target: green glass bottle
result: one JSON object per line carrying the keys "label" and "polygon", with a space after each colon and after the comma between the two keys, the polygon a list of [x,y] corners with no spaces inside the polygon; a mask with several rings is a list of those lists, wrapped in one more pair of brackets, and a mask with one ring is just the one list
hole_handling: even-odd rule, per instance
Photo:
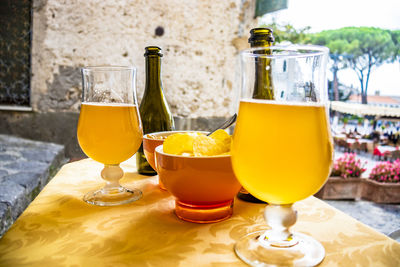
{"label": "green glass bottle", "polygon": [[[267,68],[270,64],[270,60],[265,58],[257,58],[255,64],[255,75],[256,75],[253,94],[253,99],[267,99],[271,100],[274,99],[274,94],[271,73],[271,67]],[[251,48],[268,47],[272,45],[274,41],[273,31],[269,28],[255,28],[250,30],[250,38],[247,40],[250,44]],[[238,198],[248,202],[257,203],[265,203],[252,195],[243,188],[242,187],[237,196]],[[262,53],[268,53],[269,51],[267,48],[266,50],[256,51]]]}
{"label": "green glass bottle", "polygon": [[[264,58],[257,58],[256,65],[256,76],[253,94],[253,99],[266,99],[270,100],[274,99],[274,94],[271,73],[271,68],[267,68],[270,64],[270,59]],[[272,45],[274,41],[273,30],[269,28],[255,28],[250,31],[251,36],[248,41],[249,41],[251,48],[255,48],[268,47]],[[260,53],[264,53],[268,54],[270,50],[266,49],[266,50],[257,51]]]}
{"label": "green glass bottle", "polygon": [[[162,58],[161,48],[154,46],[145,47],[145,63],[146,77],[144,94],[139,109],[140,115],[142,122],[144,134],[163,131],[170,131],[175,129],[172,115],[164,95],[161,77],[161,56]],[[143,151],[143,143],[136,155],[137,169],[140,174],[149,175],[155,175],[156,173],[147,161]]]}

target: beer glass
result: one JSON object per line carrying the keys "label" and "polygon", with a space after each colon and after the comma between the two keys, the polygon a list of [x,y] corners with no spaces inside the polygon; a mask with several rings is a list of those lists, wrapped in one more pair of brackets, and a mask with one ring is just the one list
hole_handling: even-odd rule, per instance
{"label": "beer glass", "polygon": [[84,197],[84,201],[91,204],[102,206],[113,206],[128,203],[139,199],[142,195],[141,191],[137,189],[128,189],[120,185],[119,181],[123,176],[124,173],[119,164],[133,156],[139,148],[142,141],[142,128],[137,105],[135,82],[136,70],[132,67],[106,66],[81,68],[83,87],[82,101],[77,132],[78,141],[80,146],[86,155],[94,160],[104,164],[104,168],[101,172],[101,176],[106,182],[105,186],[98,190],[87,193]]}
{"label": "beer glass", "polygon": [[[327,81],[326,76],[328,48],[316,46],[292,46],[274,46],[245,50],[240,53],[241,63],[241,82],[238,118],[234,132],[231,154],[234,172],[239,181],[246,190],[259,199],[268,202],[264,214],[265,220],[270,229],[249,234],[238,240],[235,246],[235,252],[242,260],[251,265],[262,266],[315,266],[323,260],[325,253],[323,246],[313,238],[304,234],[290,231],[290,227],[296,222],[297,214],[292,204],[314,194],[323,186],[329,175],[333,158],[333,148],[327,111]],[[271,99],[254,99],[254,90],[265,90],[271,90]],[[260,86],[260,81],[268,79],[273,81]]]}

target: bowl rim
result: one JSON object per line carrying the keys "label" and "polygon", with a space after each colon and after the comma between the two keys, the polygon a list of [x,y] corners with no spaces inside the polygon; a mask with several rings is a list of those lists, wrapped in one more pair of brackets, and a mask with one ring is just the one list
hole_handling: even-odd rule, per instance
{"label": "bowl rim", "polygon": [[229,158],[231,157],[230,153],[229,155],[224,155],[206,156],[191,156],[177,155],[166,153],[163,150],[163,145],[160,145],[155,148],[155,153],[159,153],[159,154],[171,157],[182,158],[196,159],[200,159],[225,158]]}
{"label": "bowl rim", "polygon": [[175,130],[173,131],[166,131],[154,132],[148,133],[143,135],[143,139],[150,140],[155,140],[164,141],[165,139],[160,140],[158,139],[154,139],[148,138],[148,135],[152,134],[154,135],[158,135],[168,133],[168,135],[174,134],[177,133],[188,133],[195,132],[204,133],[206,134],[210,132],[205,131],[187,130]]}

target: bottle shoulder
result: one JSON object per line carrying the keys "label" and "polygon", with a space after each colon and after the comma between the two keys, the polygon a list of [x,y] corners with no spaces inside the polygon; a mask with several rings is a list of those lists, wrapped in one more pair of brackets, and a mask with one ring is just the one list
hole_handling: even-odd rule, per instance
{"label": "bottle shoulder", "polygon": [[161,105],[158,101],[155,105],[154,101],[142,101],[141,106],[140,104],[139,110],[142,122],[144,133],[148,133],[152,132],[163,131],[174,130],[174,122],[172,114],[170,111],[166,102],[162,102]]}
{"label": "bottle shoulder", "polygon": [[169,118],[162,118],[158,116],[153,116],[151,117],[147,117],[142,119],[142,123],[143,129],[144,134],[155,132],[166,131],[171,131],[175,130],[175,127],[174,122],[172,116]]}
{"label": "bottle shoulder", "polygon": [[152,110],[155,112],[165,112],[170,113],[170,111],[168,103],[166,100],[165,96],[159,97],[158,98],[152,97],[146,97],[144,96],[141,101],[139,108],[139,111],[151,109]]}

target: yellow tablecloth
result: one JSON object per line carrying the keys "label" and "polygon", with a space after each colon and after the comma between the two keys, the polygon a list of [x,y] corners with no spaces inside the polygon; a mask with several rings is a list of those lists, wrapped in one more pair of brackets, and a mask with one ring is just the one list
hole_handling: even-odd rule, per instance
{"label": "yellow tablecloth", "polygon": [[[88,159],[65,165],[32,203],[0,241],[0,266],[163,266],[246,266],[234,255],[233,246],[236,240],[251,231],[265,228],[262,213],[264,205],[246,203],[235,199],[234,213],[233,217],[223,222],[211,224],[196,224],[182,221],[176,218],[173,212],[174,202],[169,193],[159,190],[155,177],[146,177],[137,174],[133,158],[121,165],[127,173],[121,182],[128,187],[138,187],[143,191],[144,197],[137,202],[117,207],[99,207],[88,205],[81,200],[83,193],[100,186],[101,181],[99,175],[102,165]],[[295,204],[300,216],[294,229],[308,234],[319,240],[326,249],[326,257],[320,266],[400,266],[400,244],[313,197]]]}

